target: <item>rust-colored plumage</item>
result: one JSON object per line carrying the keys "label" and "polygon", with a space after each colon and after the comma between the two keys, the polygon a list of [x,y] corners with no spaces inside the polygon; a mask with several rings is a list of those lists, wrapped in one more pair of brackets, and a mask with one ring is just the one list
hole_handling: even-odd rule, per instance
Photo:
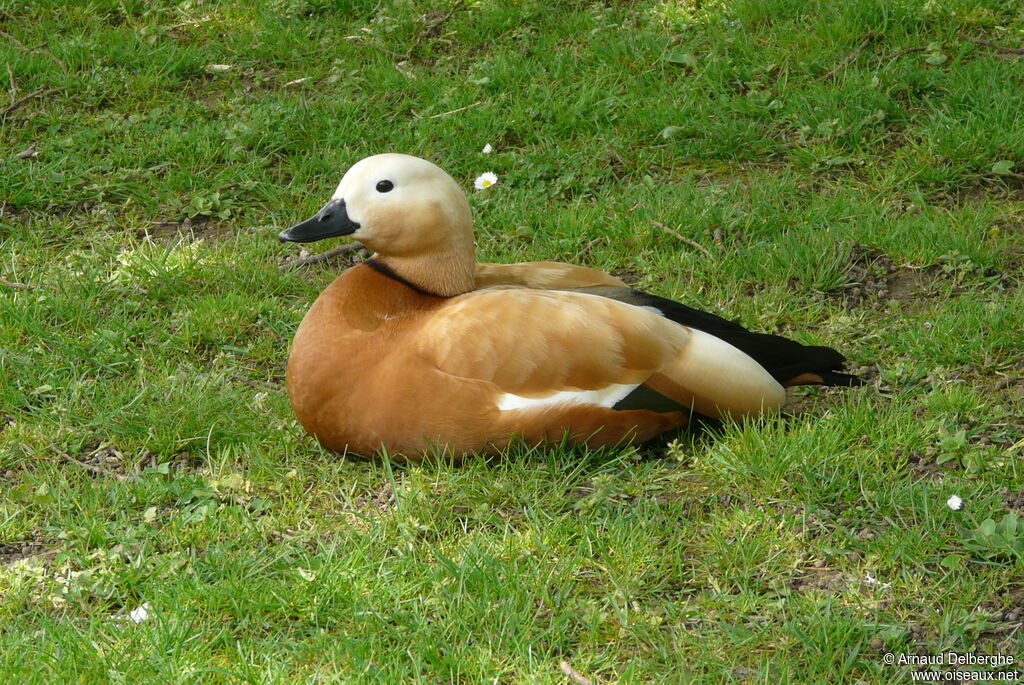
{"label": "rust-colored plumage", "polygon": [[[517,437],[532,443],[567,439],[595,446],[644,440],[687,423],[693,412],[713,417],[741,417],[778,409],[785,400],[784,385],[838,379],[845,385],[856,380],[838,373],[843,357],[828,348],[809,348],[777,337],[751,333],[723,319],[633,291],[615,277],[589,268],[551,262],[504,265],[475,263],[470,211],[461,190],[449,176],[427,161],[402,155],[380,155],[360,161],[347,172],[332,200],[317,216],[282,233],[282,239],[302,241],[349,234],[376,252],[370,262],[348,269],[318,297],[297,331],[289,359],[287,388],[300,423],[328,449],[368,455],[382,449],[414,459],[436,447],[457,454],[496,451]],[[765,367],[756,357],[772,360]]]}

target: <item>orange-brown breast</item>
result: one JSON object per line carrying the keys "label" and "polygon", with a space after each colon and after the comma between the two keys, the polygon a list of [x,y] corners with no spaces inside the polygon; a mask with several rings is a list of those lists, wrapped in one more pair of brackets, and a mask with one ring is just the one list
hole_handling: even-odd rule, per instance
{"label": "orange-brown breast", "polygon": [[[443,442],[455,448],[473,449],[477,437],[497,415],[492,389],[485,383],[456,379],[431,368],[408,341],[447,300],[419,294],[363,265],[347,270],[319,295],[297,330],[289,358],[287,380],[292,406],[300,423],[327,448],[367,455],[384,446],[391,450],[416,451],[427,448],[430,442]],[[460,413],[459,407],[472,407],[472,412]]]}

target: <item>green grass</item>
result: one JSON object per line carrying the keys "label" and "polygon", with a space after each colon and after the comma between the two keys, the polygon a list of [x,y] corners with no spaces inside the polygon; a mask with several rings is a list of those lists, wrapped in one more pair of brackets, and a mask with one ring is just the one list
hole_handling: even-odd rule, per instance
{"label": "green grass", "polygon": [[[1024,209],[1024,64],[1019,56],[959,36],[1024,47],[1024,14],[1016,0],[915,0],[562,3],[467,2],[432,32],[429,2],[273,0],[254,3],[0,2],[0,117],[0,680],[7,682],[568,682],[559,662],[602,682],[890,682],[908,669],[883,664],[884,652],[1023,653],[1024,565],[1010,512],[1024,513],[1024,382]],[[342,458],[320,451],[293,420],[281,380],[290,337],[309,305],[337,268],[278,269],[297,248],[277,243],[276,231],[316,211],[350,163],[382,150],[418,154],[439,163],[467,188],[481,171],[498,173],[500,185],[472,196],[481,260],[574,260],[626,275],[639,287],[741,319],[743,324],[842,349],[871,381],[860,391],[794,393],[793,417],[682,435],[668,445],[604,451],[517,447],[500,459],[402,466]],[[140,624],[113,619],[145,603],[152,614]],[[658,221],[709,249],[714,259],[656,227]],[[962,512],[945,506],[952,493],[965,499]]]}

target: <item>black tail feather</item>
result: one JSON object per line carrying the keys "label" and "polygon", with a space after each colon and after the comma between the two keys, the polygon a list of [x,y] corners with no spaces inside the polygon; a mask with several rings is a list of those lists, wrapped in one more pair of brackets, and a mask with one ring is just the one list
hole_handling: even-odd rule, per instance
{"label": "black tail feather", "polygon": [[587,289],[587,291],[640,306],[656,308],[665,317],[682,325],[712,334],[739,349],[759,363],[783,386],[807,384],[853,387],[864,383],[859,377],[843,372],[846,358],[836,350],[823,346],[808,346],[781,336],[749,331],[739,324],[716,315],[689,307],[680,303],[636,290],[621,288]]}

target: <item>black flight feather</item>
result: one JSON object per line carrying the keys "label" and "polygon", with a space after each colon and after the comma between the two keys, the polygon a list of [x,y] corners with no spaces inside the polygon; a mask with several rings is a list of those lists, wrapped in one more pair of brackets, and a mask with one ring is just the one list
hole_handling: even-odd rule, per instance
{"label": "black flight feather", "polygon": [[580,289],[580,291],[608,297],[638,306],[654,308],[667,318],[684,326],[704,331],[729,343],[755,360],[763,367],[782,385],[809,384],[852,387],[861,385],[863,381],[854,375],[842,373],[847,358],[836,350],[823,346],[808,346],[781,336],[749,331],[739,324],[714,314],[696,309],[671,300],[628,288],[601,287]]}

